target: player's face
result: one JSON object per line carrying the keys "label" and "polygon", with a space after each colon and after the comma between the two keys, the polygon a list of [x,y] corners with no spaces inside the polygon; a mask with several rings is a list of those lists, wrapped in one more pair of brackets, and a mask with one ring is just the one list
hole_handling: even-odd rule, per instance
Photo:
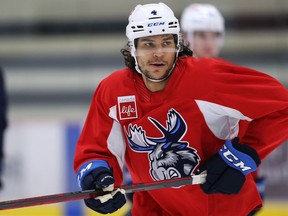
{"label": "player's face", "polygon": [[217,32],[205,31],[195,31],[193,35],[193,41],[191,41],[192,49],[194,53],[194,55],[198,58],[207,57],[209,58],[218,57],[221,48],[222,42],[221,33]]}
{"label": "player's face", "polygon": [[176,49],[176,45],[172,34],[168,34],[166,35],[159,35],[139,38],[137,42],[136,48],[136,53],[138,65],[142,73],[148,78],[156,80],[160,80],[166,77],[173,65],[175,58]]}

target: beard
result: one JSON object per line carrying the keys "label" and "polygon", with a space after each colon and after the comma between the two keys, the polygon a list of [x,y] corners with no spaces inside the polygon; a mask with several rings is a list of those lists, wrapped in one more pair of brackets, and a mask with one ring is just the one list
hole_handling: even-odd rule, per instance
{"label": "beard", "polygon": [[[167,77],[169,73],[170,69],[168,70],[166,70],[164,74],[163,72],[163,75],[159,77],[160,76],[155,75],[148,70],[142,70],[142,72],[148,79],[157,80],[161,80]],[[155,72],[160,72],[156,70]]]}
{"label": "beard", "polygon": [[[170,72],[171,68],[172,67],[170,67],[164,71],[162,67],[158,69],[157,68],[149,69],[153,64],[155,65],[159,65],[164,67],[167,68],[168,62],[163,60],[162,58],[156,58],[152,60],[151,60],[146,63],[146,67],[140,68],[141,71],[143,75],[149,79],[157,81],[165,80],[168,76]],[[162,74],[160,77],[159,74]]]}

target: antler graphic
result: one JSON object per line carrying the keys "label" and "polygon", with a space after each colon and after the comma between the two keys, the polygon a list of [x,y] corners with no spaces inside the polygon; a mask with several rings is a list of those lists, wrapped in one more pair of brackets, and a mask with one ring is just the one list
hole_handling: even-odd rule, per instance
{"label": "antler graphic", "polygon": [[[137,151],[149,151],[154,149],[156,144],[157,143],[152,142],[148,139],[146,139],[145,131],[141,128],[143,127],[138,127],[135,125],[132,127],[130,124],[129,127],[130,134],[126,133],[128,138],[129,144],[131,148]],[[144,147],[143,145],[144,143]]]}

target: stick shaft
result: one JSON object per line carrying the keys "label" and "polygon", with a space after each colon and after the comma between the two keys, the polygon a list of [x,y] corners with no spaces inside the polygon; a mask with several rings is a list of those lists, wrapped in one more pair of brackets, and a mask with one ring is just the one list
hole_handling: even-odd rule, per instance
{"label": "stick shaft", "polygon": [[[77,200],[92,198],[103,195],[110,192],[97,191],[93,190],[87,190],[83,191],[79,191],[64,193],[49,195],[33,197],[6,201],[0,202],[0,210],[4,210],[28,207],[55,203],[72,201]],[[173,179],[157,181],[152,183],[144,183],[132,185],[125,185],[120,187],[125,190],[126,193],[131,193],[135,192],[152,190],[159,189],[175,187],[194,184],[200,184],[204,183],[206,178],[206,174],[204,172],[203,174],[190,176],[188,177]]]}

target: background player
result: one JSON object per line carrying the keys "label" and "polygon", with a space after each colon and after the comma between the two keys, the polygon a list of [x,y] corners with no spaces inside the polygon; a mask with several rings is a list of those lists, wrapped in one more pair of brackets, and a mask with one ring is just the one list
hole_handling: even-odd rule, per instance
{"label": "background player", "polygon": [[225,32],[225,25],[223,16],[215,6],[210,4],[196,4],[196,3],[188,6],[184,9],[182,13],[180,22],[183,35],[184,42],[188,44],[190,49],[193,51],[195,57],[199,58],[204,57],[212,58],[214,57],[218,57],[224,42]]}

